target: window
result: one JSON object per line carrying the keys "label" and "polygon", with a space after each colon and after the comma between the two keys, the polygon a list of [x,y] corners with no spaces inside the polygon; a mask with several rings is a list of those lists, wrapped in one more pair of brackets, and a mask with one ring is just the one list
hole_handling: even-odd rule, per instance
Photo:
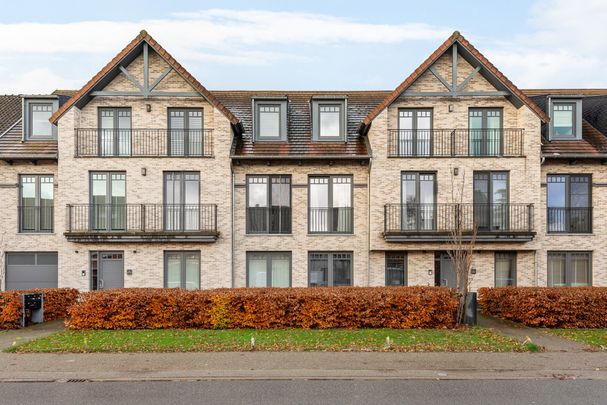
{"label": "window", "polygon": [[203,113],[203,109],[181,108],[168,108],[169,120],[169,156],[203,156],[204,152]]}
{"label": "window", "polygon": [[509,229],[509,176],[508,172],[474,172],[473,179],[473,185],[474,219],[476,227],[480,231],[486,231],[505,230]]}
{"label": "window", "polygon": [[401,172],[401,201],[402,205],[401,214],[401,228],[403,231],[410,230],[432,230],[436,229],[436,206],[435,202],[436,196],[436,173]]}
{"label": "window", "polygon": [[345,140],[346,124],[346,100],[312,100],[312,116],[313,140],[324,140],[328,141]]}
{"label": "window", "polygon": [[592,233],[591,183],[591,175],[566,175],[555,174],[547,176],[547,231],[550,233]]}
{"label": "window", "polygon": [[548,102],[550,119],[551,119],[549,126],[550,139],[557,139],[572,140],[581,139],[581,127],[582,99],[559,99],[549,98]]}
{"label": "window", "polygon": [[385,278],[386,286],[407,286],[407,275],[406,271],[407,265],[407,252],[397,251],[385,253],[385,261],[386,271]]}
{"label": "window", "polygon": [[288,104],[286,99],[282,100],[254,100],[255,115],[254,120],[255,140],[267,140],[282,141],[287,139],[287,114]]}
{"label": "window", "polygon": [[353,233],[352,185],[352,176],[311,176],[309,179],[309,233]]}
{"label": "window", "polygon": [[201,229],[200,190],[200,172],[164,172],[164,229],[167,231],[197,231]]}
{"label": "window", "polygon": [[54,221],[54,189],[53,187],[54,179],[52,175],[23,175],[19,176],[20,188],[19,225],[19,232],[25,233],[30,232],[52,232]]}
{"label": "window", "polygon": [[90,177],[91,229],[94,231],[126,231],[126,215],[127,211],[126,200],[126,172],[91,172]]}
{"label": "window", "polygon": [[247,287],[291,287],[291,252],[247,252]]}
{"label": "window", "polygon": [[516,252],[495,252],[495,287],[508,286],[516,286]]}
{"label": "window", "polygon": [[164,254],[165,269],[164,288],[179,288],[192,290],[200,288],[200,251],[165,251]]}
{"label": "window", "polygon": [[52,115],[58,108],[58,100],[54,99],[32,99],[24,98],[24,138],[28,140],[33,140],[42,139],[40,140],[56,139],[57,133],[57,127],[50,122],[49,120]]}
{"label": "window", "polygon": [[99,128],[100,132],[99,141],[99,150],[101,156],[131,156],[131,108],[99,108]]}
{"label": "window", "polygon": [[432,124],[432,109],[398,109],[398,127],[397,152],[399,156],[428,156],[432,154],[432,149],[431,144],[432,140],[431,136]]}
{"label": "window", "polygon": [[497,156],[502,155],[502,109],[497,109],[486,108],[478,109],[479,108],[472,109],[469,110],[469,152],[471,156]]}
{"label": "window", "polygon": [[591,252],[548,252],[548,273],[547,278],[548,286],[589,286],[592,284],[591,279]]}
{"label": "window", "polygon": [[271,176],[247,176],[247,233],[251,234],[258,233],[291,233],[291,176],[287,175],[275,175]]}
{"label": "window", "polygon": [[352,252],[311,252],[309,255],[309,287],[324,286],[348,286],[352,285]]}

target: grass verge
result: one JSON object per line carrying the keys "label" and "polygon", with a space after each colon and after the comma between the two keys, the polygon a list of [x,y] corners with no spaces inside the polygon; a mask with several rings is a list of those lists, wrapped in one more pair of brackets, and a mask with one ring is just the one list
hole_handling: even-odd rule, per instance
{"label": "grass verge", "polygon": [[602,350],[607,350],[607,329],[548,329],[549,333],[557,335],[561,337],[577,341]]}
{"label": "grass verge", "polygon": [[473,327],[453,330],[419,329],[408,330],[386,329],[361,329],[353,330],[339,329],[317,330],[295,329],[253,330],[120,330],[65,331],[14,346],[4,351],[23,353],[60,352],[182,352],[250,351],[252,337],[255,341],[255,350],[264,351],[387,351],[410,352],[512,352],[535,351],[533,347],[521,344],[517,340],[499,335],[487,328]]}

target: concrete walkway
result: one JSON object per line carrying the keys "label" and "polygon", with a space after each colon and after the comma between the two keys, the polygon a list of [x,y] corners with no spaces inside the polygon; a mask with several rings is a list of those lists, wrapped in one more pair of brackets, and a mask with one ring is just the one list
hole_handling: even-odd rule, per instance
{"label": "concrete walkway", "polygon": [[527,327],[521,324],[493,317],[479,315],[478,320],[478,325],[491,328],[500,334],[517,339],[521,342],[533,343],[544,348],[545,352],[570,352],[577,353],[587,351],[595,351],[597,350],[578,342],[547,333],[541,329]]}
{"label": "concrete walkway", "polygon": [[65,330],[64,321],[62,320],[55,320],[57,321],[46,322],[27,327],[22,329],[14,330],[0,331],[0,351],[13,346],[13,343],[19,344],[26,341],[46,336],[60,331]]}

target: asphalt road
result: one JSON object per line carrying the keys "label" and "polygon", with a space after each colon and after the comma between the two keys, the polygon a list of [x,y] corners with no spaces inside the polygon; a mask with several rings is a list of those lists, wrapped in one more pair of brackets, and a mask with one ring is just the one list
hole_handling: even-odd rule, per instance
{"label": "asphalt road", "polygon": [[293,404],[433,404],[556,404],[605,404],[607,396],[607,383],[599,380],[453,380],[446,381],[411,380],[217,380],[211,381],[111,382],[0,383],[0,404],[85,404],[89,405],[104,404],[127,404],[140,403],[148,405],[185,403],[192,404],[253,404],[270,403]]}

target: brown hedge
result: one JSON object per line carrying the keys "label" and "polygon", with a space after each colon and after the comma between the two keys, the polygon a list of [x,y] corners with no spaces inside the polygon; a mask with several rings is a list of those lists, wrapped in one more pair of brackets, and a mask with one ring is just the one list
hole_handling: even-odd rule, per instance
{"label": "brown hedge", "polygon": [[0,329],[16,329],[20,328],[21,316],[21,294],[24,292],[42,292],[44,295],[44,321],[50,321],[67,317],[68,309],[77,301],[79,294],[78,290],[69,288],[57,288],[55,289],[34,289],[23,291],[10,291],[0,292]]}
{"label": "brown hedge", "polygon": [[522,323],[528,326],[556,328],[607,328],[607,288],[601,287],[499,287],[495,288],[479,288],[479,305],[483,313]]}
{"label": "brown hedge", "polygon": [[372,288],[350,287],[333,288],[243,289],[227,289],[192,291],[173,289],[126,289],[90,292],[83,294],[81,300],[71,308],[67,324],[72,329],[152,329],[175,328],[228,329],[235,328],[386,328],[445,328],[454,327],[457,301],[450,289],[438,287],[384,287]]}

